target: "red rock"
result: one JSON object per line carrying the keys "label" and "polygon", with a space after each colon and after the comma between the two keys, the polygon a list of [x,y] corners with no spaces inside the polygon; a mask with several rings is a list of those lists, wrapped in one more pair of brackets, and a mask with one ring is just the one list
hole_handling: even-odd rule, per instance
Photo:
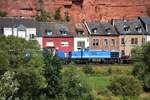
{"label": "red rock", "polygon": [[75,22],[81,21],[84,19],[88,20],[86,21],[100,20],[107,21],[112,19],[121,18],[133,18],[139,16],[147,16],[146,9],[146,7],[150,6],[150,0],[43,0],[43,3],[39,4],[38,0],[0,0],[0,8],[2,11],[6,11],[8,14],[8,16],[25,16],[29,17],[30,16],[36,16],[39,8],[40,7],[51,13],[51,15],[54,15],[56,10],[56,9],[60,8],[62,16],[64,16],[64,12],[68,12],[70,16],[72,21]]}

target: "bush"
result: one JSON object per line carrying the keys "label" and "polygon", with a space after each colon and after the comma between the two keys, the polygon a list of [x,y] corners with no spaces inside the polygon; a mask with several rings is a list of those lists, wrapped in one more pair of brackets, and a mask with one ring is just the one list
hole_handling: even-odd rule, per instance
{"label": "bush", "polygon": [[54,18],[56,18],[54,19],[60,21],[62,19],[61,16],[60,8],[58,8],[55,12]]}
{"label": "bush", "polygon": [[114,79],[110,85],[109,87],[108,85],[108,89],[115,95],[128,96],[136,96],[140,94],[142,90],[142,87],[138,79],[135,78],[131,76],[122,76],[120,77],[116,77],[118,78]]}
{"label": "bush", "polygon": [[83,69],[83,72],[86,74],[93,74],[94,72],[93,68],[91,68],[93,67],[89,65],[85,65]]}
{"label": "bush", "polygon": [[71,67],[70,65],[68,69],[66,69],[66,70],[63,74],[63,78],[62,82],[63,86],[63,92],[65,96],[66,99],[69,100],[93,100],[92,94],[91,96],[90,93],[90,89],[86,83],[84,83],[83,79],[84,75],[79,72],[76,68],[76,67],[71,65]]}
{"label": "bush", "polygon": [[139,79],[141,80],[146,91],[150,91],[150,43],[147,43],[143,45],[132,50],[132,57],[134,61],[134,65],[133,74],[134,75]]}
{"label": "bush", "polygon": [[6,12],[2,11],[0,11],[0,17],[4,17],[8,14]]}

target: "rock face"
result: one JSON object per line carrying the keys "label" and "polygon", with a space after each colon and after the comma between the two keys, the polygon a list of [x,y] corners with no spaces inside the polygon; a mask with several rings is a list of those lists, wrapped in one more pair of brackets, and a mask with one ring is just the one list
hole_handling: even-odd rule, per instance
{"label": "rock face", "polygon": [[38,14],[38,10],[41,9],[45,9],[45,10],[50,12],[52,15],[54,14],[56,9],[60,8],[62,16],[64,16],[67,11],[69,15],[71,20],[76,22],[85,19],[88,21],[99,20],[107,21],[112,19],[133,18],[139,16],[147,16],[146,9],[146,7],[150,6],[150,0],[0,0],[0,10],[2,11],[6,11],[9,17],[10,16],[24,16],[26,17],[35,16]]}

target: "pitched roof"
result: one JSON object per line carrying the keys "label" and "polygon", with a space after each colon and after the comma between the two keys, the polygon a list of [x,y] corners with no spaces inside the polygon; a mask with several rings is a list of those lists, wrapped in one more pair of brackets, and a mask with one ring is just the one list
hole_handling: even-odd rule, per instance
{"label": "pitched roof", "polygon": [[[150,34],[150,17],[139,17],[139,18],[142,22],[145,27],[144,27],[146,31],[148,34],[149,36]],[[147,26],[146,27],[146,25],[147,25]]]}
{"label": "pitched roof", "polygon": [[[109,23],[103,22],[90,22],[89,21],[88,26],[92,33],[92,35],[117,35],[117,33],[113,26]],[[94,33],[94,30],[96,30],[96,33]]]}
{"label": "pitched roof", "polygon": [[123,34],[132,34],[130,35],[139,34],[143,34],[144,33],[145,35],[146,32],[140,20],[136,19],[126,20],[115,19],[117,20],[114,20],[114,25],[118,33]]}
{"label": "pitched roof", "polygon": [[[69,26],[69,30],[71,34],[75,37],[87,37],[89,35],[87,30],[84,24],[80,22],[68,22],[67,25]],[[78,32],[83,32],[84,34],[80,35],[82,34],[78,34]]]}
{"label": "pitched roof", "polygon": [[0,17],[0,27],[16,27],[22,24],[23,25],[28,28],[36,28],[38,26],[38,22],[36,20],[29,18],[31,19],[27,18],[23,18],[17,17],[18,18],[12,17]]}
{"label": "pitched roof", "polygon": [[138,17],[142,20],[141,21],[148,25],[150,25],[150,17]]}
{"label": "pitched roof", "polygon": [[[58,36],[65,37],[71,37],[72,36],[69,31],[67,24],[62,22],[40,22],[40,34],[41,32],[42,36],[53,37],[60,37]],[[51,32],[53,34],[47,34],[47,32]]]}

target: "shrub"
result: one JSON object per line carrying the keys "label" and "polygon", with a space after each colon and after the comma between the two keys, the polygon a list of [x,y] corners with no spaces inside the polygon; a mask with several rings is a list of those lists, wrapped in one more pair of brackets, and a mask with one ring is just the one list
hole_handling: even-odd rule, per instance
{"label": "shrub", "polygon": [[55,12],[55,16],[54,14],[55,21],[56,20],[60,21],[61,20],[61,16],[60,9],[59,7]]}
{"label": "shrub", "polygon": [[4,17],[8,14],[6,12],[2,11],[0,11],[0,17]]}
{"label": "shrub", "polygon": [[86,74],[93,74],[94,72],[93,68],[91,68],[93,67],[89,65],[85,65],[83,69],[83,72]]}
{"label": "shrub", "polygon": [[50,13],[44,10],[40,10],[39,15],[36,16],[36,20],[39,21],[48,22],[46,21],[51,21],[51,17]]}
{"label": "shrub", "polygon": [[132,57],[134,61],[134,65],[133,74],[134,75],[139,79],[141,80],[146,91],[150,91],[150,43],[147,43],[143,45],[132,50]]}
{"label": "shrub", "polygon": [[130,96],[136,96],[140,94],[142,90],[142,87],[138,79],[135,78],[131,76],[122,76],[120,77],[116,77],[118,78],[114,79],[110,85],[109,87],[108,85],[108,89],[115,95]]}
{"label": "shrub", "polygon": [[71,65],[63,74],[63,78],[62,82],[63,86],[63,92],[67,100],[94,100],[91,98],[93,98],[91,94],[90,96],[90,89],[86,83],[84,83],[83,79],[84,75],[81,74],[76,68],[76,67]]}

